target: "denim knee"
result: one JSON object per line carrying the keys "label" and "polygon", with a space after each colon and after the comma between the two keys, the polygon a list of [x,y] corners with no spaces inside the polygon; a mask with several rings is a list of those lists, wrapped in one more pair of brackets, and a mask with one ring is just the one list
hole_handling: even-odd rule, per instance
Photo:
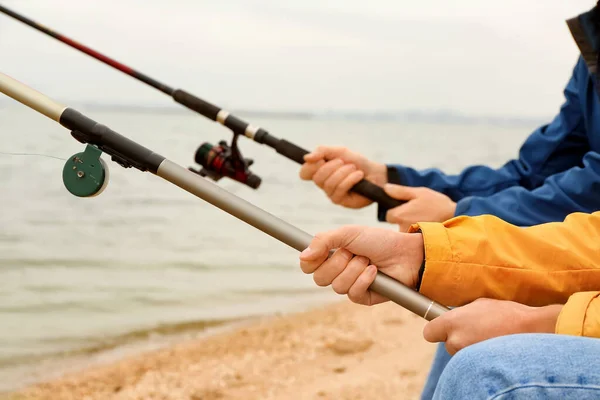
{"label": "denim knee", "polygon": [[435,400],[440,399],[477,399],[486,398],[495,393],[495,387],[491,386],[487,382],[487,378],[491,371],[497,369],[494,355],[496,348],[492,339],[468,347],[461,350],[454,355],[447,364],[439,379],[433,398]]}
{"label": "denim knee", "polygon": [[548,334],[521,334],[500,337],[481,342],[463,349],[454,355],[442,373],[433,398],[438,399],[491,399],[528,398],[561,398],[572,396],[579,398],[600,398],[600,374],[594,366],[600,354],[600,343],[599,339],[579,338]]}

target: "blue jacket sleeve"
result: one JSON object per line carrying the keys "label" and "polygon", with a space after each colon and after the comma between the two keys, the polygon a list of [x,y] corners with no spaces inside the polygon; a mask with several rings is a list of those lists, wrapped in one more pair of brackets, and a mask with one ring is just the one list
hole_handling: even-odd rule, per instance
{"label": "blue jacket sleeve", "polygon": [[485,214],[494,215],[514,225],[521,226],[530,226],[548,222],[561,221],[569,214],[576,212],[591,213],[600,210],[600,153],[590,151],[584,156],[582,166],[572,168],[564,172],[551,176],[539,187],[530,191],[523,187],[517,186],[506,189],[488,197],[465,197],[458,202],[455,215],[462,215],[473,216]]}
{"label": "blue jacket sleeve", "polygon": [[[547,177],[567,170],[575,166],[580,166],[582,158],[590,149],[585,127],[583,111],[579,96],[578,88],[582,80],[588,80],[588,71],[584,61],[580,59],[574,69],[573,74],[564,91],[565,100],[558,114],[551,123],[540,127],[531,134],[519,150],[519,158],[508,162],[500,168],[496,169],[481,165],[468,167],[459,175],[447,175],[437,169],[416,170],[412,168],[399,165],[388,165],[388,182],[415,187],[427,187],[445,194],[457,202],[466,197],[480,196],[487,197],[512,187],[524,190],[532,190],[540,186]],[[384,222],[387,209],[380,206],[378,210],[378,219]]]}

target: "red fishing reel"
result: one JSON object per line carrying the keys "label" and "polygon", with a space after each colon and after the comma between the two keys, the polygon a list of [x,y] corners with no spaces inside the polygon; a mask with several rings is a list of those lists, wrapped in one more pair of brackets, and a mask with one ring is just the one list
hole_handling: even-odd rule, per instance
{"label": "red fishing reel", "polygon": [[223,177],[228,177],[244,184],[256,190],[261,185],[261,178],[251,172],[249,168],[253,163],[253,159],[244,159],[241,154],[237,146],[237,139],[238,135],[234,135],[231,147],[224,141],[220,141],[217,146],[207,143],[203,143],[196,152],[195,157],[195,162],[204,167],[200,170],[188,169],[202,176],[207,177],[215,181],[219,180]]}

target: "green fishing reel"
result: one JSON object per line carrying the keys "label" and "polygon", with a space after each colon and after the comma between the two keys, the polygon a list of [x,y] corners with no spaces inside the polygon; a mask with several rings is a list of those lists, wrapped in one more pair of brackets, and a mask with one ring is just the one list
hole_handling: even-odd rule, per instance
{"label": "green fishing reel", "polygon": [[68,159],[63,168],[63,182],[67,190],[74,195],[80,197],[93,197],[101,194],[108,184],[109,178],[109,172],[108,165],[100,158],[102,151],[96,147],[88,144],[84,152],[75,154]]}

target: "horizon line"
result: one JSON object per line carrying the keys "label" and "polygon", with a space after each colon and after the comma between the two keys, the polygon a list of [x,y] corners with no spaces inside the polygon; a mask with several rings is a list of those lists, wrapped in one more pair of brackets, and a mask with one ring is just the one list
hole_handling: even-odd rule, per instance
{"label": "horizon line", "polygon": [[[428,110],[423,109],[385,110],[373,110],[365,111],[348,109],[332,110],[275,110],[242,108],[232,108],[231,114],[281,119],[322,120],[330,119],[359,120],[419,121],[441,123],[463,123],[467,124],[478,123],[519,125],[523,124],[542,123],[549,121],[548,116],[522,115],[469,115],[455,110],[445,109]],[[75,105],[68,107],[92,110],[122,112],[136,112],[145,113],[152,112],[164,114],[184,114],[193,111],[174,103],[169,105],[122,103],[100,103],[88,101],[78,101],[70,103]],[[0,100],[0,108],[14,104],[10,101]]]}

